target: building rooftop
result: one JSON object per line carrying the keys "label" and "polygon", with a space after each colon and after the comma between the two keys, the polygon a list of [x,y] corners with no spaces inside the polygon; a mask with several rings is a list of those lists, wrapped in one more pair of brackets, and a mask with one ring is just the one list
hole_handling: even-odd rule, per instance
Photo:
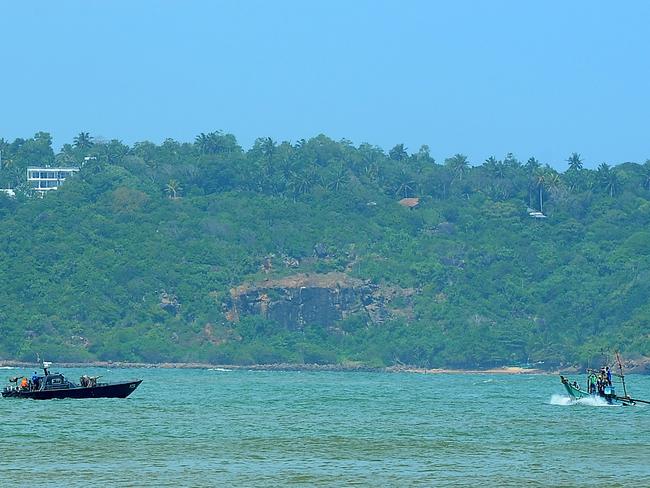
{"label": "building rooftop", "polygon": [[419,198],[415,197],[416,198],[405,198],[401,199],[398,203],[403,206],[411,208],[413,208],[419,205]]}

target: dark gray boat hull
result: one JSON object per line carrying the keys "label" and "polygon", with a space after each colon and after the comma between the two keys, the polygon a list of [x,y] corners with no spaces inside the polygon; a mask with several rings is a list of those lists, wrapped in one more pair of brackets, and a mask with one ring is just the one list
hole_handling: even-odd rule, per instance
{"label": "dark gray boat hull", "polygon": [[132,381],[100,385],[88,387],[77,387],[56,389],[40,390],[35,391],[16,389],[6,389],[2,391],[2,396],[6,398],[24,398],[40,400],[72,398],[126,398],[139,386],[142,380],[134,380]]}

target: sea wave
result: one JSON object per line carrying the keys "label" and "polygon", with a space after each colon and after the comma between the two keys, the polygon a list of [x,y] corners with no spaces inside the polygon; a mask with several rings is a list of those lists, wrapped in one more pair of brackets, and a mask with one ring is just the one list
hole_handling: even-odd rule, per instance
{"label": "sea wave", "polygon": [[233,369],[221,368],[209,368],[208,371],[212,371],[227,372],[231,372],[232,370]]}

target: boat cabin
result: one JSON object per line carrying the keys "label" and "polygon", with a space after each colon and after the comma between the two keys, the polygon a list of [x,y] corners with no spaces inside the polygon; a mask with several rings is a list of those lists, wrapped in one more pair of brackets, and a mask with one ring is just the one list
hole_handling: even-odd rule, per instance
{"label": "boat cabin", "polygon": [[44,379],[43,385],[40,389],[49,390],[75,387],[76,386],[67,380],[63,375],[58,373],[46,375]]}

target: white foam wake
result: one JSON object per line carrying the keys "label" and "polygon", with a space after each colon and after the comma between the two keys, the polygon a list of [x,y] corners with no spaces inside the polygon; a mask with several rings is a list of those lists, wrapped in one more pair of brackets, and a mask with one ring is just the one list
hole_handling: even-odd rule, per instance
{"label": "white foam wake", "polygon": [[566,395],[552,394],[549,404],[554,405],[559,405],[563,406],[570,405],[580,405],[589,406],[602,407],[621,406],[608,404],[606,400],[600,397],[591,396],[576,400],[572,399],[570,396]]}
{"label": "white foam wake", "polygon": [[589,406],[595,406],[599,407],[603,406],[607,407],[608,406],[618,406],[610,404],[603,398],[594,396],[583,398],[576,401],[577,405],[578,404]]}
{"label": "white foam wake", "polygon": [[572,398],[567,395],[552,394],[551,398],[549,403],[552,405],[569,405],[573,403]]}

